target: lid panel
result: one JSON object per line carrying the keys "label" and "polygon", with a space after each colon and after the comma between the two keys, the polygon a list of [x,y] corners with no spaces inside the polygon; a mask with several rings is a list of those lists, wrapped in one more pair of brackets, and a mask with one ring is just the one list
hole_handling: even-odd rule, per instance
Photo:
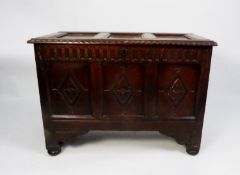
{"label": "lid panel", "polygon": [[83,39],[92,38],[98,34],[99,33],[68,33],[64,35],[63,35],[57,38],[66,39]]}
{"label": "lid panel", "polygon": [[132,34],[134,33],[130,34],[132,33],[111,33],[109,37],[107,38],[114,39],[142,39],[142,34],[140,33]]}
{"label": "lid panel", "polygon": [[156,33],[154,34],[158,40],[189,40],[189,38],[188,38],[183,34],[158,34]]}

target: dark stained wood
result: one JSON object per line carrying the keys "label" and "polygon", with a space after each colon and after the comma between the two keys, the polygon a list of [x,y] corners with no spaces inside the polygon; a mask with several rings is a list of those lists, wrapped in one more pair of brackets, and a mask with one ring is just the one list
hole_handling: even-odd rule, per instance
{"label": "dark stained wood", "polygon": [[56,155],[60,153],[62,144],[72,138],[86,133],[90,130],[115,130],[158,131],[175,138],[178,143],[186,145],[186,149],[189,154],[194,155],[198,153],[200,147],[210,68],[212,49],[217,44],[213,41],[191,34],[147,33],[71,32],[61,32],[31,39],[27,43],[34,43],[36,63],[46,145],[49,155]]}
{"label": "dark stained wood", "polygon": [[157,104],[156,106],[158,90],[157,87],[157,64],[150,62],[146,64],[146,68],[144,77],[145,81],[145,87],[144,91],[145,97],[144,101],[145,111],[145,117],[148,118],[153,118],[156,116]]}
{"label": "dark stained wood", "polygon": [[101,63],[98,61],[93,61],[91,65],[91,97],[92,107],[92,111],[94,118],[98,118],[100,119],[102,115],[102,105],[103,107],[102,100],[103,102],[102,93],[103,93],[102,88],[102,76]]}

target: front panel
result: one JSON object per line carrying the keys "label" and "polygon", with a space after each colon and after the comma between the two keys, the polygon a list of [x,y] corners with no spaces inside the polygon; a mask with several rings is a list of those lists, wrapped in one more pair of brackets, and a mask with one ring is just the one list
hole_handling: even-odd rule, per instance
{"label": "front panel", "polygon": [[195,119],[196,117],[195,110],[198,81],[200,72],[200,62],[198,62],[200,55],[198,49],[191,49],[183,47],[168,47],[120,46],[91,46],[69,45],[52,45],[44,48],[43,59],[47,66],[47,74],[50,109],[51,117],[57,118],[103,120],[166,120]]}
{"label": "front panel", "polygon": [[185,118],[189,119],[195,117],[195,103],[197,91],[197,85],[198,81],[199,69],[198,65],[192,64],[159,64],[158,66],[157,95],[158,95],[157,100],[157,115],[161,118],[167,118],[178,119]]}
{"label": "front panel", "polygon": [[143,64],[136,64],[114,63],[102,63],[103,95],[103,117],[112,119],[117,118],[135,118],[144,117],[144,72],[145,68]]}
{"label": "front panel", "polygon": [[84,63],[76,62],[77,63],[70,62],[63,62],[52,62],[48,66],[47,76],[48,82],[48,91],[50,99],[50,104],[51,114],[60,117],[60,115],[79,115],[79,117],[89,118],[92,114],[91,110],[90,95],[90,63]]}

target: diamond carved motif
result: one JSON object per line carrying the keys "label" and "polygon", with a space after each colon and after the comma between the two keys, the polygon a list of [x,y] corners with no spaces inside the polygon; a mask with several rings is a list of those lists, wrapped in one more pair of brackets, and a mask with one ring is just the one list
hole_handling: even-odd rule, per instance
{"label": "diamond carved motif", "polygon": [[183,99],[187,92],[187,90],[181,78],[180,77],[176,77],[167,90],[167,93],[169,97],[173,103],[175,107],[179,105]]}
{"label": "diamond carved motif", "polygon": [[75,79],[71,73],[68,73],[65,77],[63,81],[62,82],[59,87],[59,91],[69,104],[72,105],[75,103],[80,94],[84,91],[86,90],[83,87],[79,86],[78,85]]}
{"label": "diamond carved motif", "polygon": [[128,78],[127,79],[126,75],[122,74],[114,85],[112,91],[114,95],[117,99],[120,104],[123,105],[127,105],[130,100],[133,94],[133,89],[130,84]]}

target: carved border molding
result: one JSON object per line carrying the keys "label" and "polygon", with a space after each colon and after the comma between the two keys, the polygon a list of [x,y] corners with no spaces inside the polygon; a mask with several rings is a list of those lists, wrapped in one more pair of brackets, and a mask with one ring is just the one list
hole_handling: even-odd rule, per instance
{"label": "carved border molding", "polygon": [[27,42],[29,43],[33,43],[38,44],[42,43],[47,44],[114,44],[133,45],[137,44],[146,45],[175,45],[194,46],[215,46],[216,44],[215,42],[211,41],[187,41],[169,40],[117,40],[103,39],[93,40],[89,39],[85,40],[79,39],[32,39]]}

